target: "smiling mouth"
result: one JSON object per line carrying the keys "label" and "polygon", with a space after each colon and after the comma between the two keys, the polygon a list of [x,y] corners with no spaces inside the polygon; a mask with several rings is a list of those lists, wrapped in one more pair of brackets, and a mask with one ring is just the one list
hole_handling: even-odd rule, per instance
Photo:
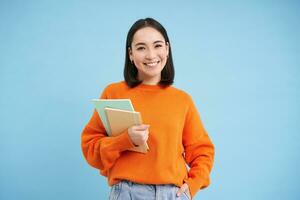
{"label": "smiling mouth", "polygon": [[145,63],[143,64],[149,67],[153,67],[157,65],[160,61],[157,61],[153,62]]}

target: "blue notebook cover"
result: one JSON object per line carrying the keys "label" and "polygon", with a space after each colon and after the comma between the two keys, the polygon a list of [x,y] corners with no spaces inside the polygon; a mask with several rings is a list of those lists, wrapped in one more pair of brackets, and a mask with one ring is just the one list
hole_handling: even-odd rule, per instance
{"label": "blue notebook cover", "polygon": [[104,108],[108,107],[109,108],[121,109],[123,110],[134,111],[134,109],[130,99],[92,99],[92,100],[103,124],[108,135],[111,135],[111,131],[109,127],[109,125],[105,112]]}

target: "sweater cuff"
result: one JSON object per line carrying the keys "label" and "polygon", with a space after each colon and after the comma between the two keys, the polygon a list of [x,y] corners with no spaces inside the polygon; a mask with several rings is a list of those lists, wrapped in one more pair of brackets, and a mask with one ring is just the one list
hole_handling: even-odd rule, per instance
{"label": "sweater cuff", "polygon": [[113,143],[112,148],[115,148],[121,151],[124,151],[129,149],[133,147],[135,147],[135,146],[131,140],[128,134],[128,131],[126,130],[124,131],[120,134],[116,136],[111,136],[114,141],[114,145]]}
{"label": "sweater cuff", "polygon": [[192,200],[193,198],[200,189],[203,188],[203,185],[201,181],[197,181],[192,179],[193,178],[187,178],[189,179],[185,179],[184,182],[188,184],[191,198]]}

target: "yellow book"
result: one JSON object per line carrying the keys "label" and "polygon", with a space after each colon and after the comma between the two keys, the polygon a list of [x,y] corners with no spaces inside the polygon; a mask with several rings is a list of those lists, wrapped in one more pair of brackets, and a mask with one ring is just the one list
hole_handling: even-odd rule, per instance
{"label": "yellow book", "polygon": [[[104,108],[105,112],[108,122],[111,132],[111,136],[115,136],[121,133],[130,127],[135,125],[139,125],[142,124],[142,120],[140,112],[130,111],[112,108],[108,107]],[[146,152],[150,149],[149,148],[146,142],[144,145],[137,146],[130,149],[128,150],[144,153],[148,153]]]}
{"label": "yellow book", "polygon": [[92,99],[92,103],[93,102],[101,120],[105,128],[107,135],[111,136],[111,131],[108,124],[107,118],[105,113],[104,108],[108,107],[118,109],[132,111],[134,111],[134,109],[130,99]]}

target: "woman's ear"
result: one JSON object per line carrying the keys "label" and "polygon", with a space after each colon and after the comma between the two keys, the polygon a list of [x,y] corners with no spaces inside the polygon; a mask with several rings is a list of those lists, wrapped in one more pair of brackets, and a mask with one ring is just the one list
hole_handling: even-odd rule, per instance
{"label": "woman's ear", "polygon": [[166,46],[167,58],[169,55],[169,44],[170,43],[166,42]]}
{"label": "woman's ear", "polygon": [[132,57],[132,51],[130,47],[128,47],[128,51],[129,57],[131,61],[133,60]]}

